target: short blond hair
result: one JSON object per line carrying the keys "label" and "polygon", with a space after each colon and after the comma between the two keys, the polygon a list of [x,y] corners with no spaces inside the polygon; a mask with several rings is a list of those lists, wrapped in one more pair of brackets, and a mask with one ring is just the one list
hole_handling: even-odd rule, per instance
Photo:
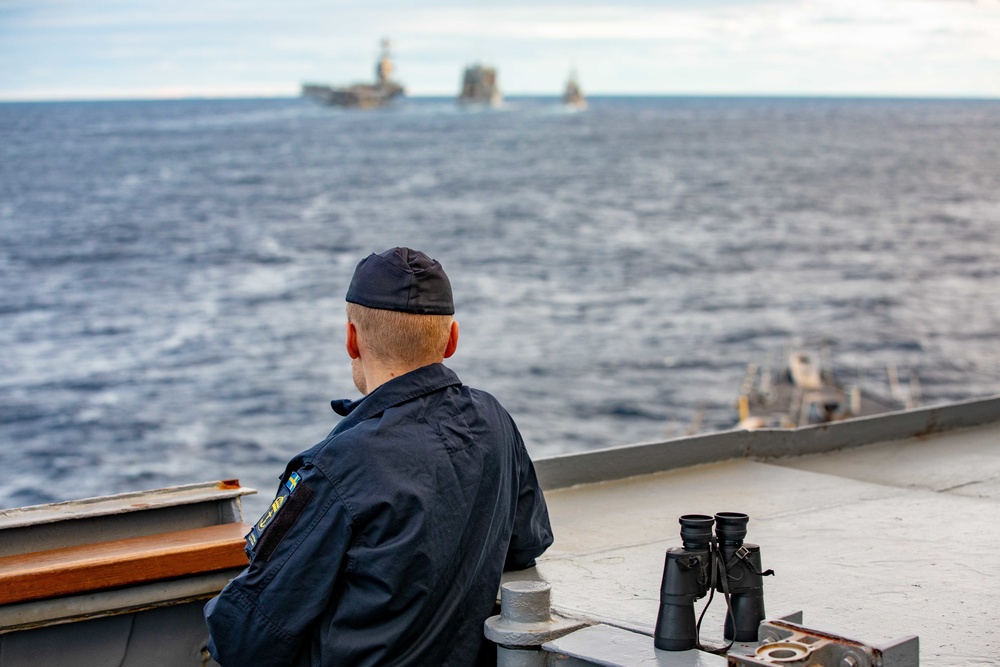
{"label": "short blond hair", "polygon": [[348,321],[354,324],[368,351],[378,362],[396,364],[416,368],[441,361],[448,343],[453,319],[451,315],[426,315],[371,308],[348,302],[346,308]]}

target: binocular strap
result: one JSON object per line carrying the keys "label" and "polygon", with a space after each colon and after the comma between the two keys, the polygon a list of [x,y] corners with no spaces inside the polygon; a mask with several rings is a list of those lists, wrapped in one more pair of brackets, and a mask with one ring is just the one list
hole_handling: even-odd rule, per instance
{"label": "binocular strap", "polygon": [[755,574],[761,576],[774,576],[773,568],[762,572],[757,569],[748,557],[750,552],[743,546],[734,553],[733,559],[726,564],[719,555],[718,547],[711,549],[710,578],[710,594],[696,624],[695,635],[696,646],[703,651],[715,654],[726,654],[735,643],[735,631],[733,639],[725,647],[713,648],[703,645],[700,641],[700,627],[705,614],[714,599],[714,594],[716,590],[717,576],[721,579],[721,585],[729,616],[733,617],[732,605],[728,582],[728,570],[738,561],[742,561],[746,567]]}
{"label": "binocular strap", "polygon": [[731,602],[728,587],[728,577],[725,570],[725,565],[717,555],[717,550],[712,548],[710,566],[711,573],[710,582],[710,594],[698,618],[695,631],[695,643],[699,650],[715,654],[723,654],[728,652],[735,643],[735,637],[724,648],[713,648],[703,645],[700,640],[700,629],[704,616],[713,600],[716,589],[717,575],[721,567],[721,581],[727,608],[731,615]]}

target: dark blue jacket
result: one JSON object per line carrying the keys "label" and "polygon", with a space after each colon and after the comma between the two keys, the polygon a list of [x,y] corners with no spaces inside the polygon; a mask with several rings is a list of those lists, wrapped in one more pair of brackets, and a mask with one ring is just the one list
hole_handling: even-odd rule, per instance
{"label": "dark blue jacket", "polygon": [[475,665],[483,640],[483,621],[492,613],[502,569],[524,569],[553,542],[546,506],[523,442],[511,417],[490,394],[464,386],[451,370],[437,363],[388,381],[360,401],[332,403],[344,418],[324,441],[293,459],[286,468],[276,500],[247,537],[252,563],[205,607],[212,655],[225,667],[288,665]]}

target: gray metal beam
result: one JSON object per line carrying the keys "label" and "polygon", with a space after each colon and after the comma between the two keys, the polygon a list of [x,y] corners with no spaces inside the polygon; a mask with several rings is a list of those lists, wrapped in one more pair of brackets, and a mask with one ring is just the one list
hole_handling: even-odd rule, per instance
{"label": "gray metal beam", "polygon": [[48,550],[237,522],[242,522],[241,497],[257,491],[239,485],[235,480],[220,482],[209,482],[189,485],[0,511],[0,558]]}
{"label": "gray metal beam", "polygon": [[41,627],[81,621],[107,616],[126,614],[142,610],[207,599],[217,594],[241,570],[231,569],[195,577],[151,583],[146,585],[12,605],[0,605],[0,635]]}
{"label": "gray metal beam", "polygon": [[534,462],[542,488],[553,489],[624,478],[736,458],[754,458],[765,459],[845,449],[881,442],[923,437],[950,430],[1000,423],[1000,396],[986,398],[835,422],[796,429],[771,429],[727,431],[666,441],[625,446],[539,459]]}

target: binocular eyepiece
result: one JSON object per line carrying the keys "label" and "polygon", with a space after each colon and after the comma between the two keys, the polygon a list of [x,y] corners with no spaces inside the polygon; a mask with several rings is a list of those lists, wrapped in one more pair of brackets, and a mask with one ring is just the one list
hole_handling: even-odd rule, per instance
{"label": "binocular eyepiece", "polygon": [[723,545],[734,545],[736,548],[742,545],[747,533],[747,526],[749,519],[748,515],[742,513],[730,512],[720,512],[715,515],[716,531],[719,543]]}
{"label": "binocular eyepiece", "polygon": [[707,551],[711,542],[713,525],[716,519],[706,515],[692,514],[679,516],[679,522],[681,526],[680,535],[684,549],[691,551]]}
{"label": "binocular eyepiece", "polygon": [[711,590],[725,593],[728,605],[724,633],[726,639],[734,641],[756,641],[758,624],[764,619],[763,584],[762,577],[773,572],[761,572],[759,546],[743,543],[747,533],[748,515],[734,512],[722,512],[712,516],[696,514],[684,515],[679,518],[682,547],[667,549],[661,587],[660,606],[654,637],[655,648],[673,651],[688,650],[699,646],[698,625],[695,620],[694,601],[703,597]]}

